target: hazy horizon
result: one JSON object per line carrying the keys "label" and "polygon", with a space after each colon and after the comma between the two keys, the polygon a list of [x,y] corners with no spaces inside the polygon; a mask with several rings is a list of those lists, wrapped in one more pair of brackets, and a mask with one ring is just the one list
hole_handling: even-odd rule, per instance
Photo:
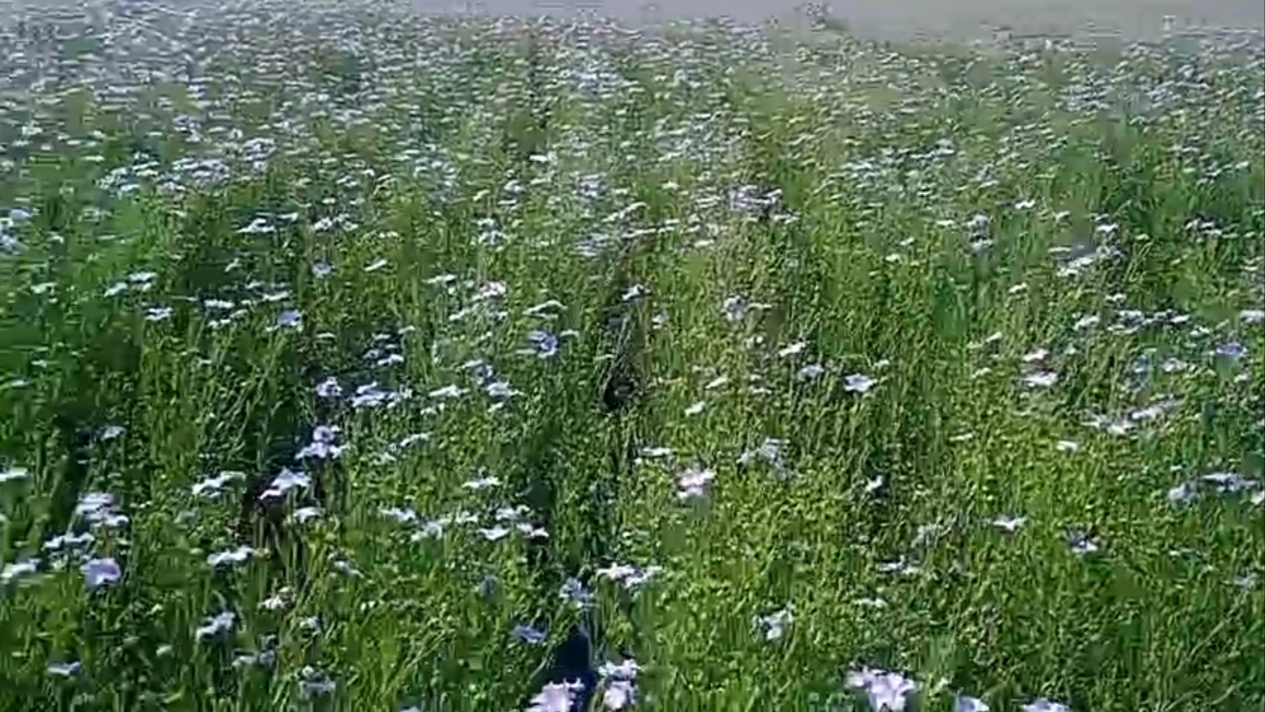
{"label": "hazy horizon", "polygon": [[[939,35],[957,39],[984,36],[1000,25],[1025,33],[1118,32],[1128,38],[1154,37],[1164,32],[1165,16],[1172,16],[1172,26],[1178,31],[1189,28],[1229,28],[1260,29],[1265,26],[1265,5],[1258,0],[1223,0],[1202,3],[1192,0],[1128,0],[1116,3],[1081,0],[985,0],[961,5],[940,0],[891,0],[884,2],[853,0],[837,0],[827,3],[833,17],[845,21],[860,33],[894,36]],[[491,14],[543,14],[566,15],[584,12],[634,21],[658,18],[726,17],[745,22],[757,22],[769,18],[794,16],[800,0],[687,0],[683,2],[646,3],[639,0],[414,0],[414,6],[423,12],[475,12]]]}

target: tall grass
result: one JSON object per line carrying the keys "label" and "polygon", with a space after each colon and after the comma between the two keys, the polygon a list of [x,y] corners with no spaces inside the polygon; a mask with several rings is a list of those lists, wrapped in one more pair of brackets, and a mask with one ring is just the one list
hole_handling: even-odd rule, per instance
{"label": "tall grass", "polygon": [[890,710],[1256,710],[1265,702],[1265,531],[1262,526],[1265,408],[1265,101],[1260,37],[1131,46],[1115,57],[1061,42],[978,51],[892,47],[821,32],[811,42],[721,23],[635,31],[602,22],[417,17],[385,4],[254,3],[136,9],[116,5],[111,20],[32,13],[22,37],[10,30],[3,101],[0,254],[0,704],[5,710],[558,709],[628,705],[654,710],[862,710],[887,704]]}

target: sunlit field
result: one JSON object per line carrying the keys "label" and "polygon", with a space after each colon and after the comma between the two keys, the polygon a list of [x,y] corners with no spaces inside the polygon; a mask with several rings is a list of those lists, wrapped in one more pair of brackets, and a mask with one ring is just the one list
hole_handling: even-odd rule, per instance
{"label": "sunlit field", "polygon": [[798,33],[704,21],[634,28],[600,20],[417,15],[403,2],[113,2],[86,7],[6,9],[0,60],[0,711],[143,710],[1115,712],[1261,711],[1265,700],[1265,44],[1259,31],[1170,34],[1160,41],[1108,47],[1032,37],[953,47],[866,42],[827,17]]}

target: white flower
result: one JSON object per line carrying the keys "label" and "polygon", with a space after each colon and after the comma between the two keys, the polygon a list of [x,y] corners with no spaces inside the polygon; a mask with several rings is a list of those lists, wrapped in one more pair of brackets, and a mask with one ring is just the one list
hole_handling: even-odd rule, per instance
{"label": "white flower", "polygon": [[207,564],[213,568],[218,568],[223,566],[243,563],[248,560],[254,551],[251,547],[245,546],[240,546],[235,549],[212,553],[207,558]]}
{"label": "white flower", "polygon": [[864,394],[871,390],[877,383],[874,379],[866,375],[858,373],[855,373],[845,376],[844,382],[844,390],[852,393]]}
{"label": "white flower", "polygon": [[289,490],[295,488],[306,488],[311,486],[311,478],[301,471],[292,471],[287,468],[283,468],[280,474],[276,476],[270,486],[258,497],[261,501],[269,499],[284,497]]}
{"label": "white flower", "polygon": [[583,683],[577,681],[566,681],[559,683],[546,683],[542,688],[531,700],[526,712],[571,712],[575,694],[584,689]]}
{"label": "white flower", "polygon": [[992,520],[991,524],[1008,532],[1013,533],[1023,526],[1026,523],[1027,517],[1013,517],[1006,515],[1000,515]]}
{"label": "white flower", "polygon": [[756,616],[753,620],[754,627],[764,630],[764,640],[772,642],[780,639],[785,635],[786,629],[794,619],[794,613],[791,605],[783,609],[766,616]]}
{"label": "white flower", "polygon": [[1050,371],[1038,371],[1027,375],[1023,378],[1023,382],[1030,387],[1039,388],[1048,388],[1056,384],[1059,380],[1059,376],[1056,372]]}
{"label": "white flower", "polygon": [[1023,712],[1072,712],[1069,706],[1050,700],[1047,698],[1038,698],[1032,702],[1022,705]]}
{"label": "white flower", "polygon": [[70,677],[78,673],[83,665],[78,661],[74,661],[67,663],[53,663],[47,666],[47,672],[51,675],[62,677]]}
{"label": "white flower", "polygon": [[0,484],[28,479],[29,473],[25,468],[15,467],[8,467],[0,471]]}
{"label": "white flower", "polygon": [[232,629],[236,619],[235,614],[230,611],[225,611],[221,613],[205,619],[205,624],[195,629],[195,638],[200,641],[217,636]]}

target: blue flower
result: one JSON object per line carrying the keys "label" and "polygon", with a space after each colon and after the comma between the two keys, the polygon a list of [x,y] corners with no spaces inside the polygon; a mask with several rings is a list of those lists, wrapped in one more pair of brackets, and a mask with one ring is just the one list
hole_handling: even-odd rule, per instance
{"label": "blue flower", "polygon": [[206,618],[204,624],[195,629],[195,638],[200,641],[215,637],[232,629],[236,619],[235,614],[230,611],[225,611],[214,616]]}
{"label": "blue flower", "polygon": [[910,697],[917,689],[917,685],[911,680],[896,672],[890,672],[869,668],[863,668],[848,674],[848,686],[865,693],[873,712],[904,712]]}
{"label": "blue flower", "polygon": [[318,425],[313,430],[311,442],[300,451],[297,456],[300,459],[310,458],[327,459],[336,459],[341,455],[343,447],[336,444],[337,436],[340,430],[337,426]]}
{"label": "blue flower", "polygon": [[87,561],[81,567],[88,589],[93,590],[116,583],[121,579],[122,573],[120,566],[114,558],[107,557]]}
{"label": "blue flower", "polygon": [[302,328],[302,319],[303,315],[301,311],[292,308],[283,310],[277,317],[277,327],[299,330]]}
{"label": "blue flower", "polygon": [[1233,359],[1241,359],[1246,353],[1246,347],[1242,344],[1238,342],[1231,342],[1218,346],[1215,351],[1217,356]]}
{"label": "blue flower", "polygon": [[551,358],[557,355],[559,347],[559,342],[558,337],[551,333],[541,330],[533,330],[528,333],[527,338],[532,345],[532,350],[527,353],[534,353],[538,358],[545,359]]}
{"label": "blue flower", "polygon": [[516,624],[513,629],[512,635],[522,641],[530,645],[536,645],[542,642],[546,636],[545,632],[528,625]]}

